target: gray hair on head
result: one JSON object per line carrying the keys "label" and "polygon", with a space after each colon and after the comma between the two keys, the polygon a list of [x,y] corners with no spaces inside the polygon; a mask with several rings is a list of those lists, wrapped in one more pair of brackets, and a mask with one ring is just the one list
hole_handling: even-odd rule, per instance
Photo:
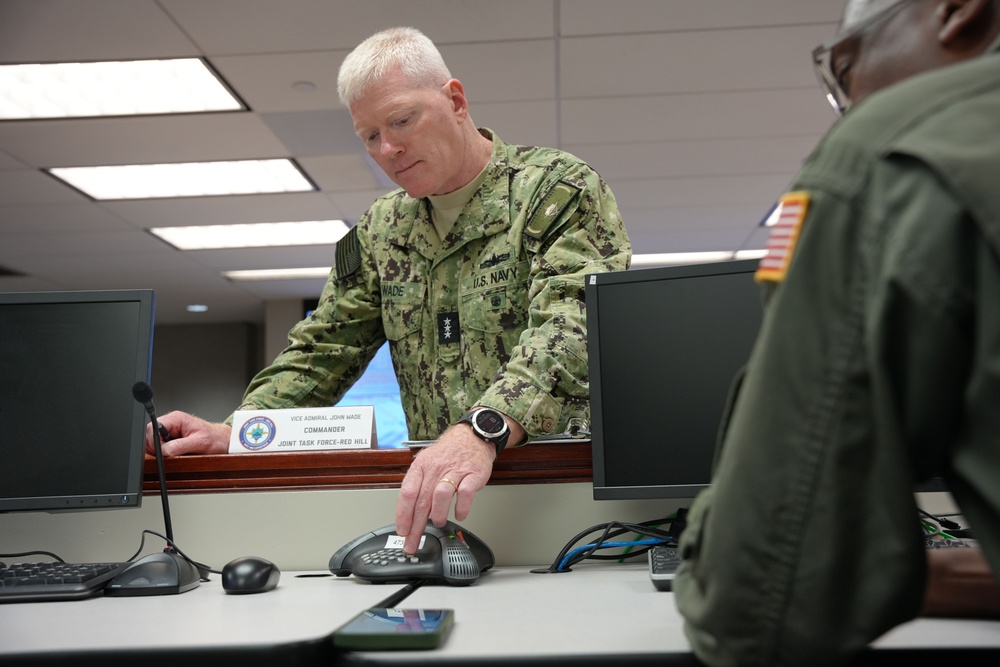
{"label": "gray hair on head", "polygon": [[338,73],[338,92],[341,102],[348,107],[359,98],[370,86],[398,66],[415,86],[441,86],[452,77],[439,51],[432,41],[417,29],[405,27],[396,27],[376,33],[357,46],[344,60]]}

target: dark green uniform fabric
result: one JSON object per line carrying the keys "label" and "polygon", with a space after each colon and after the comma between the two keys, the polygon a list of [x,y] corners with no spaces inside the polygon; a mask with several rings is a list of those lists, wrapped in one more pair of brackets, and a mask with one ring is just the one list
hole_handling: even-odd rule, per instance
{"label": "dark green uniform fabric", "polygon": [[485,179],[443,240],[433,228],[427,201],[413,199],[400,189],[378,199],[337,248],[337,262],[321,297],[318,309],[289,333],[290,346],[251,382],[240,410],[334,405],[359,376],[380,346],[388,339],[411,439],[435,439],[474,404],[496,408],[520,422],[530,436],[563,431],[571,418],[589,419],[584,275],[628,268],[632,250],[612,192],[595,171],[576,157],[554,149],[507,145],[486,129],[480,131],[495,144]]}
{"label": "dark green uniform fabric", "polygon": [[698,657],[710,665],[839,665],[890,628],[918,614],[926,576],[926,560],[913,492],[917,482],[942,472],[996,572],[1000,570],[1000,188],[1000,56],[994,46],[985,56],[909,79],[857,104],[828,134],[804,165],[792,189],[808,193],[809,202],[785,279],[764,284],[765,320],[723,435],[712,488],[694,501],[681,545],[685,561],[673,586],[688,636]]}

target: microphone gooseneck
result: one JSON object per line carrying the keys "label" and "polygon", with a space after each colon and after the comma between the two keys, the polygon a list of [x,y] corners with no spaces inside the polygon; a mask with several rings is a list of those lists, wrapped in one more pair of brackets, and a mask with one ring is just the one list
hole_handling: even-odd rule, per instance
{"label": "microphone gooseneck", "polygon": [[154,447],[159,481],[162,508],[164,517],[165,533],[168,540],[168,550],[173,551],[173,537],[167,493],[167,489],[160,436],[162,428],[157,419],[152,401],[153,395],[151,387],[145,382],[140,381],[133,384],[132,393],[135,400],[143,405],[150,418],[152,427]]}
{"label": "microphone gooseneck", "polygon": [[189,559],[174,546],[161,443],[162,426],[157,420],[152,402],[153,392],[147,383],[141,381],[134,384],[132,391],[134,399],[143,405],[150,418],[153,436],[167,544],[162,552],[151,554],[131,563],[104,587],[105,596],[137,596],[179,594],[200,586],[202,576],[198,565]]}

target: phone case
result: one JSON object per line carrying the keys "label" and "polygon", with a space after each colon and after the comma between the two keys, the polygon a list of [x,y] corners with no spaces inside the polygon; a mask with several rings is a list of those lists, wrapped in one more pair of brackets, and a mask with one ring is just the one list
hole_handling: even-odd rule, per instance
{"label": "phone case", "polygon": [[389,609],[378,608],[363,611],[333,632],[333,643],[338,648],[348,650],[425,650],[439,647],[450,633],[454,623],[454,611],[450,609],[423,610],[419,609]]}

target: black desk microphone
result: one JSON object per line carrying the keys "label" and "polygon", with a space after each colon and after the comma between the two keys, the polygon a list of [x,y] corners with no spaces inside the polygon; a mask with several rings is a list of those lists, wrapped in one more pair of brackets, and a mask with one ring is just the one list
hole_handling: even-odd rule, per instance
{"label": "black desk microphone", "polygon": [[170,439],[169,431],[161,424],[157,420],[154,407],[152,402],[153,394],[151,387],[145,382],[140,381],[135,384],[132,389],[133,396],[137,402],[142,403],[150,418],[151,422],[159,434],[161,441],[165,442]]}
{"label": "black desk microphone", "polygon": [[153,437],[166,535],[168,543],[162,553],[152,554],[131,564],[105,587],[104,594],[110,596],[136,596],[180,594],[200,585],[201,575],[197,567],[174,549],[161,442],[161,434],[169,435],[157,420],[152,401],[153,391],[146,382],[138,381],[132,388],[133,398],[145,407],[153,427]]}

